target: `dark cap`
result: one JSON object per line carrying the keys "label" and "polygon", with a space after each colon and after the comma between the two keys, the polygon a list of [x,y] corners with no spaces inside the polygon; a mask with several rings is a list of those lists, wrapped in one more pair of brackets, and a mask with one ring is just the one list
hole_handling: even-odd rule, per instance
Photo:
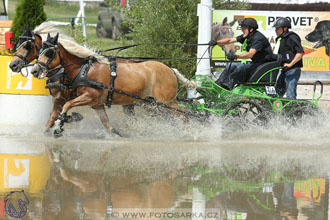
{"label": "dark cap", "polygon": [[245,18],[240,24],[241,27],[247,28],[251,28],[258,29],[258,25],[257,21],[253,18]]}
{"label": "dark cap", "polygon": [[281,17],[282,18],[278,18],[275,22],[273,26],[274,27],[286,27],[291,28],[291,23],[287,18]]}

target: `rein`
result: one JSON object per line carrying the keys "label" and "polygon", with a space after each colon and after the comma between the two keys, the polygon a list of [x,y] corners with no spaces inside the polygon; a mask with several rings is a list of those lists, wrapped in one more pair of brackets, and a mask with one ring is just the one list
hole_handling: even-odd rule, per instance
{"label": "rein", "polygon": [[97,53],[102,53],[115,50],[119,50],[119,51],[133,47],[147,45],[172,45],[189,46],[209,46],[209,44],[208,43],[200,44],[192,44],[178,43],[162,42],[155,42],[153,43],[147,43],[135,44],[124,46],[113,48],[102,50],[97,51]]}

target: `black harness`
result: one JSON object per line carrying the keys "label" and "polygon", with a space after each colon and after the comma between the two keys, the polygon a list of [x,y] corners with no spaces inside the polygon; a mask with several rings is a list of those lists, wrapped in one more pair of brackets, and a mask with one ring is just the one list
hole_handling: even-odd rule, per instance
{"label": "black harness", "polygon": [[61,68],[51,76],[49,76],[47,81],[46,82],[46,87],[44,88],[48,88],[50,91],[51,94],[51,89],[55,89],[66,90],[72,89],[72,85],[71,87],[72,82],[70,78],[67,75],[63,67]]}
{"label": "black harness", "polygon": [[94,81],[88,78],[88,72],[93,62],[92,60],[88,60],[85,64],[83,64],[80,70],[77,75],[76,75],[72,81],[72,89],[75,90],[76,90],[77,87],[84,86],[88,86],[97,89],[104,89],[108,88],[107,85],[104,84],[99,82]]}
{"label": "black harness", "polygon": [[108,89],[108,97],[106,105],[111,108],[112,102],[113,92],[119,91],[114,88],[114,82],[117,76],[116,69],[117,71],[117,66],[116,61],[117,60],[113,59],[108,60],[110,61],[109,67],[111,72],[110,75],[110,85],[109,87],[106,85],[102,83],[89,79],[88,74],[90,67],[95,60],[94,59],[90,59],[84,64],[83,64],[80,70],[77,75],[76,75],[72,81],[71,88],[75,91],[77,87],[84,86],[88,86],[96,89],[100,89],[105,90],[103,89]]}

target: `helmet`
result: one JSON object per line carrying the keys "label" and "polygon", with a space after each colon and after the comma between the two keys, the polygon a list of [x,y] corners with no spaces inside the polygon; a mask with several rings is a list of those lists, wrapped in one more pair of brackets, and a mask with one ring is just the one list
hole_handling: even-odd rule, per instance
{"label": "helmet", "polygon": [[291,28],[291,23],[287,18],[281,17],[277,19],[274,24],[273,27],[286,27]]}
{"label": "helmet", "polygon": [[250,28],[258,29],[258,25],[257,21],[253,18],[245,18],[240,24],[241,27]]}

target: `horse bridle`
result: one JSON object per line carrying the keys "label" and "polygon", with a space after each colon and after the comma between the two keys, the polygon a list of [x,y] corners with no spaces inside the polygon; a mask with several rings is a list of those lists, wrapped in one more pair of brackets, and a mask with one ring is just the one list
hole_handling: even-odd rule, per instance
{"label": "horse bridle", "polygon": [[[31,42],[31,44],[33,44],[36,49],[36,51],[40,51],[39,50],[35,42],[34,33],[32,37],[26,36],[20,36],[19,39],[27,39],[27,40],[18,45],[17,44],[16,51],[23,47],[24,46],[29,42]],[[14,56],[16,56],[21,59],[24,63],[25,68],[29,63],[29,61],[27,61],[27,57],[29,56],[32,51],[32,47],[30,48],[29,49],[24,47],[28,52],[27,52],[25,56],[20,55],[22,54],[15,53]]]}
{"label": "horse bridle", "polygon": [[49,46],[49,47],[45,49],[41,48],[39,52],[39,57],[45,54],[46,54],[47,51],[52,50],[53,50],[52,57],[50,57],[46,56],[49,58],[46,63],[41,61],[38,59],[36,62],[36,64],[40,65],[41,69],[47,73],[48,76],[48,73],[54,69],[49,68],[50,63],[55,59],[57,51],[58,51],[58,46],[53,44],[46,41],[42,43],[45,44]]}

